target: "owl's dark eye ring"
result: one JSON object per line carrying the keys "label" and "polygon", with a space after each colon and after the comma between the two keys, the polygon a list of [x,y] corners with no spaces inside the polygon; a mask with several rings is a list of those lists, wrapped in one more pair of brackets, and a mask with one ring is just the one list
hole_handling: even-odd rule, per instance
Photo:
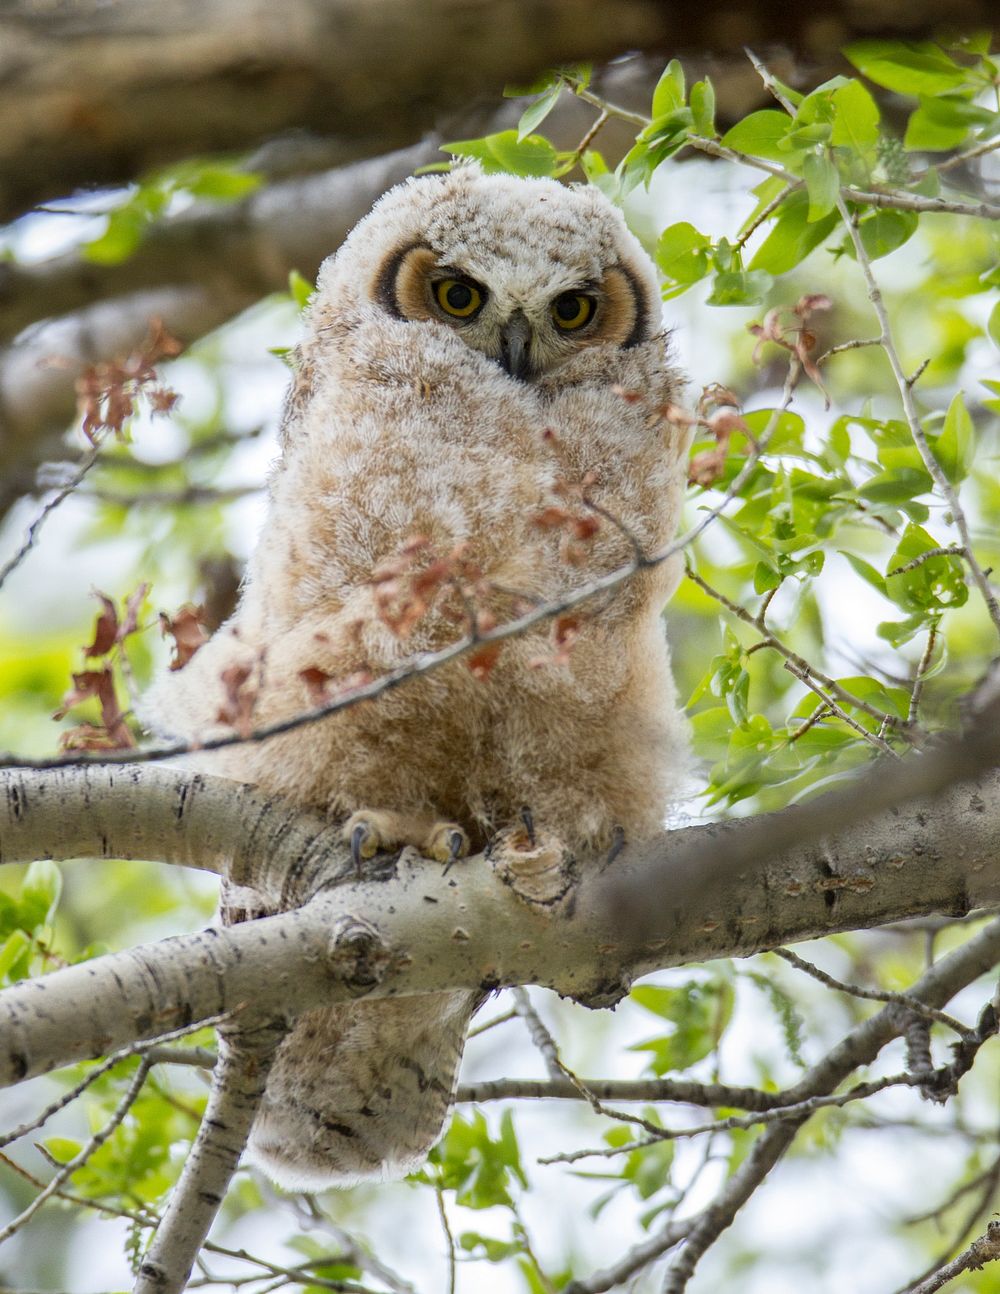
{"label": "owl's dark eye ring", "polygon": [[433,293],[436,304],[449,316],[468,320],[480,310],[484,302],[484,292],[475,284],[468,279],[446,278],[433,284]]}
{"label": "owl's dark eye ring", "polygon": [[571,291],[562,293],[551,302],[550,311],[557,328],[564,331],[572,331],[581,328],[592,319],[596,303],[594,297],[585,293]]}

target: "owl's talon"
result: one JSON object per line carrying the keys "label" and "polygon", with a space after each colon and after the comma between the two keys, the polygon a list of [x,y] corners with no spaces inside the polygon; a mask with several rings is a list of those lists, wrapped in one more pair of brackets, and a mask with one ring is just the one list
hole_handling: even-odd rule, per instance
{"label": "owl's talon", "polygon": [[529,806],[525,805],[520,809],[520,819],[524,826],[530,847],[533,849],[536,847],[536,836],[533,815]]}
{"label": "owl's talon", "polygon": [[615,860],[624,848],[626,841],[624,829],[619,825],[615,825],[612,830],[612,840],[608,852],[606,856],[604,865],[608,866]]}
{"label": "owl's talon", "polygon": [[362,859],[372,855],[364,852],[365,843],[370,834],[367,827],[364,823],[360,823],[352,829],[350,840],[351,855],[353,860],[356,874],[360,880],[362,869]]}
{"label": "owl's talon", "polygon": [[459,858],[468,854],[470,845],[468,836],[458,824],[446,821],[436,823],[423,841],[422,852],[427,856],[445,864],[445,872]]}
{"label": "owl's talon", "polygon": [[468,851],[468,841],[463,830],[452,830],[448,835],[448,842],[449,854],[448,859],[444,867],[442,875],[446,875],[456,860]]}

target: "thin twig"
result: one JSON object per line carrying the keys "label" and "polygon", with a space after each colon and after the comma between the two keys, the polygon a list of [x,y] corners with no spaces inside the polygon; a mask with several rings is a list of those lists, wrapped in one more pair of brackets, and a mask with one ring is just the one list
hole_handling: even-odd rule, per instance
{"label": "thin twig", "polygon": [[100,444],[95,444],[84,457],[79,468],[64,486],[57,491],[53,496],[40,510],[31,523],[19,548],[0,570],[0,589],[7,579],[22,563],[37,541],[39,533],[46,520],[79,486],[97,461],[101,448]]}
{"label": "thin twig", "polygon": [[968,1248],[951,1262],[944,1265],[917,1285],[908,1286],[905,1294],[933,1294],[956,1277],[967,1271],[980,1269],[990,1262],[1000,1260],[1000,1221],[991,1221],[988,1225],[985,1233],[974,1241]]}
{"label": "thin twig", "polygon": [[765,87],[772,96],[791,117],[795,117],[796,113],[795,107],[785,94],[770,71],[754,53],[750,48],[744,46],[744,52],[761,79]]}
{"label": "thin twig", "polygon": [[941,162],[936,162],[933,169],[939,173],[952,169],[969,161],[994,151],[1000,147],[1000,138],[993,138]]}
{"label": "thin twig", "polygon": [[937,547],[923,552],[906,563],[887,572],[887,578],[907,573],[917,568],[929,560],[942,556],[953,556],[966,557],[968,551],[962,546],[954,545]]}
{"label": "thin twig", "polygon": [[969,203],[936,197],[926,197],[894,190],[882,192],[860,190],[847,186],[841,190],[843,197],[852,202],[870,206],[923,213],[947,213],[989,220],[1000,220],[1000,205],[988,202]]}
{"label": "thin twig", "polygon": [[751,221],[736,240],[734,244],[735,248],[742,248],[753,234],[789,195],[797,189],[800,185],[788,184],[769,202],[763,207]]}
{"label": "thin twig", "polygon": [[[52,1116],[78,1098],[89,1086],[115,1066],[132,1056],[141,1055],[151,1065],[163,1060],[174,1060],[179,1053],[164,1045],[174,1039],[180,1038],[202,1029],[219,1023],[227,1017],[218,1016],[211,1019],[184,1026],[155,1039],[136,1042],[119,1049],[90,1071],[81,1080],[48,1106],[34,1119],[0,1136],[0,1147],[8,1145],[40,1127]],[[212,1053],[196,1048],[200,1055],[211,1057]],[[179,1063],[205,1063],[187,1060]]]}
{"label": "thin twig", "polygon": [[903,727],[903,721],[880,710],[852,694],[833,679],[821,672],[787,646],[767,630],[762,630],[757,618],[706,582],[692,567],[688,567],[686,575],[700,588],[742,621],[763,634],[761,645],[774,649],[798,671],[816,680],[833,695],[844,703],[860,710],[880,722],[887,719],[891,727]]}
{"label": "thin twig", "polygon": [[571,1083],[597,1114],[619,1121],[639,1126],[651,1134],[658,1132],[658,1125],[640,1117],[609,1109],[598,1098],[560,1059],[556,1042],[531,1003],[527,990],[520,986],[512,989],[517,1013],[524,1021],[534,1044],[543,1057],[550,1080],[557,1081],[564,1079]]}
{"label": "thin twig", "polygon": [[439,1216],[447,1247],[449,1277],[448,1284],[448,1294],[456,1294],[457,1268],[456,1251],[454,1237],[449,1222],[442,1188],[438,1186],[435,1191]]}
{"label": "thin twig", "polygon": [[856,338],[835,345],[816,358],[816,363],[820,364],[835,355],[855,349],[881,345],[881,338]]}
{"label": "thin twig", "polygon": [[938,625],[936,621],[932,621],[929,627],[927,641],[914,675],[908,712],[908,723],[913,726],[917,723],[919,716],[919,709],[926,678],[930,667],[937,641],[938,631]]}
{"label": "thin twig", "polygon": [[[726,1107],[760,1111],[775,1109],[788,1102],[788,1095],[780,1091],[768,1092],[750,1087],[741,1087],[690,1080],[660,1078],[628,1080],[586,1078],[577,1081],[602,1101],[673,1102],[708,1108]],[[539,1080],[509,1078],[461,1085],[455,1097],[458,1103],[468,1102],[481,1103],[496,1100],[554,1099],[583,1101],[587,1099],[578,1085],[567,1078]]]}
{"label": "thin twig", "polygon": [[889,1003],[894,1002],[923,1017],[941,1024],[963,1037],[970,1035],[969,1028],[947,1013],[930,1006],[905,993],[866,988],[839,980],[789,949],[779,947],[771,950],[774,954],[829,988],[863,999]]}
{"label": "thin twig", "polygon": [[158,762],[196,751],[202,753],[265,740],[310,725],[367,700],[383,695],[413,678],[434,672],[478,647],[518,637],[543,622],[551,620],[602,593],[618,588],[644,569],[657,566],[689,547],[737,496],[752,472],[782,414],[787,408],[802,368],[792,359],[780,404],[774,409],[765,430],[718,503],[705,510],[688,531],[642,561],[633,560],[580,587],[539,605],[492,629],[464,637],[436,651],[420,653],[370,682],[337,695],[320,705],[243,733],[207,738],[196,743],[182,741],[139,749],[93,753],[70,752],[62,756],[34,759],[11,756],[0,758],[0,768],[48,769],[88,764],[143,763]]}
{"label": "thin twig", "polygon": [[843,196],[838,192],[836,203],[855,250],[856,258],[864,276],[870,301],[879,323],[882,343],[898,388],[907,424],[927,472],[948,504],[961,539],[972,577],[980,591],[996,630],[1000,635],[1000,606],[984,572],[973,552],[967,519],[956,492],[929,446],[913,401],[912,388],[905,375],[893,337],[886,307],[855,219],[848,210]]}
{"label": "thin twig", "polygon": [[105,1125],[87,1140],[78,1153],[60,1167],[53,1177],[40,1192],[20,1214],[0,1230],[0,1245],[14,1234],[51,1198],[76,1170],[85,1164],[108,1139],[123,1120],[139,1095],[151,1068],[151,1062],[143,1059],[128,1088]]}
{"label": "thin twig", "polygon": [[[898,759],[898,755],[881,735],[870,732],[854,719],[815,682],[807,671],[803,671],[790,661],[786,660],[783,667],[794,675],[826,705],[834,715],[855,731],[869,744],[882,753]],[[881,727],[888,727],[888,715],[884,713],[881,717]]]}
{"label": "thin twig", "polygon": [[858,1100],[866,1100],[886,1089],[899,1086],[920,1087],[928,1081],[928,1073],[916,1074],[907,1072],[857,1084],[844,1093],[814,1096],[771,1110],[754,1112],[743,1116],[733,1116],[683,1128],[660,1128],[646,1140],[628,1143],[621,1146],[586,1148],[538,1159],[539,1164],[572,1163],[585,1158],[612,1158],[642,1150],[663,1141],[681,1140],[707,1134],[739,1129],[745,1130],[756,1126],[801,1119],[822,1108],[841,1107]]}
{"label": "thin twig", "polygon": [[470,1030],[467,1035],[467,1041],[481,1035],[494,1028],[519,1017],[516,1009],[512,1009]]}

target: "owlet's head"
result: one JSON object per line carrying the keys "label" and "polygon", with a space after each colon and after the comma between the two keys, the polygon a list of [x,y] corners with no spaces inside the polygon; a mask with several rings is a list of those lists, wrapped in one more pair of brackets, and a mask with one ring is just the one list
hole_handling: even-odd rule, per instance
{"label": "owlet's head", "polygon": [[451,328],[465,343],[501,365],[513,378],[530,381],[586,347],[605,343],[627,348],[648,340],[661,329],[659,294],[653,267],[616,208],[596,189],[584,186],[566,187],[554,181],[483,174],[476,166],[463,166],[450,173],[411,179],[388,192],[356,227],[320,276],[320,291],[331,305],[331,294],[365,300],[395,318],[419,324],[430,321]]}

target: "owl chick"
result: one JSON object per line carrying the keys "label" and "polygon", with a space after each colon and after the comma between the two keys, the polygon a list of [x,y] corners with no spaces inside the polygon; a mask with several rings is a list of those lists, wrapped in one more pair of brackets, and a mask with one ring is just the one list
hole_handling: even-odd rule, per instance
{"label": "owl chick", "polygon": [[[462,168],[408,181],[386,194],[321,269],[283,418],[280,459],[271,473],[269,509],[236,613],[184,668],[158,683],[148,707],[161,731],[192,741],[227,732],[236,678],[259,727],[313,706],[308,680],[382,674],[417,653],[436,650],[480,626],[502,623],[668,543],[676,528],[688,437],[663,415],[679,387],[661,329],[659,293],[653,267],[617,211],[597,190]],[[658,831],[684,765],[684,731],[671,678],[661,610],[678,577],[669,561],[586,603],[562,628],[558,651],[548,622],[508,642],[476,672],[462,658],[365,703],[275,738],[197,756],[198,767],[263,787],[341,821],[358,860],[408,843],[443,863],[482,846],[523,817],[577,853],[608,846],[618,831],[635,840]],[[279,1051],[250,1143],[254,1157],[277,1181],[299,1189],[401,1174],[416,1168],[439,1133],[452,1099],[468,1021],[481,996],[463,991],[318,1009],[300,1016]],[[224,922],[256,908],[254,894],[230,890],[222,905]],[[406,614],[390,614],[392,597],[405,597]]]}

